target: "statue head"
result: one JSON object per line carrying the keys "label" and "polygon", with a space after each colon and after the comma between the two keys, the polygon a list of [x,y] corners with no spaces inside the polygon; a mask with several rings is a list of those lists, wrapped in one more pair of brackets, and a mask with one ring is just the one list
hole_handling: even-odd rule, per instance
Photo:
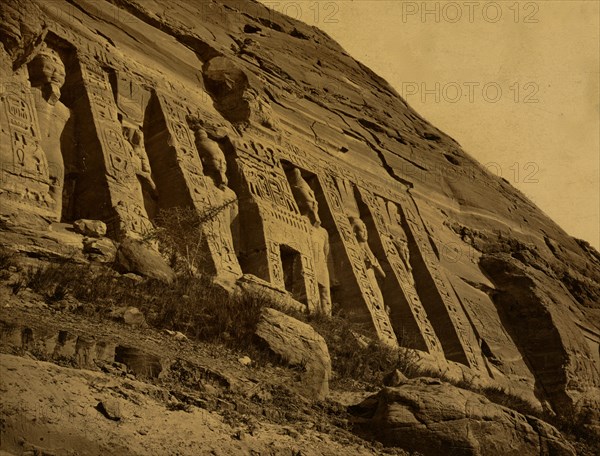
{"label": "statue head", "polygon": [[221,189],[225,189],[228,184],[228,179],[226,174],[227,166],[225,155],[219,145],[213,140],[209,138],[205,130],[199,128],[195,131],[196,135],[196,145],[206,174],[212,177],[216,185]]}
{"label": "statue head", "polygon": [[368,232],[365,224],[360,218],[356,217],[351,217],[350,220],[355,235],[359,242],[367,242],[368,238]]}
{"label": "statue head", "polygon": [[51,48],[46,46],[36,56],[29,64],[29,75],[32,86],[41,88],[44,99],[52,105],[56,104],[60,98],[61,94],[61,88],[65,82],[66,73],[65,66],[58,52]]}
{"label": "statue head", "polygon": [[297,185],[304,181],[303,177],[302,177],[300,169],[296,168],[293,168],[290,174],[290,181],[291,179],[293,185]]}

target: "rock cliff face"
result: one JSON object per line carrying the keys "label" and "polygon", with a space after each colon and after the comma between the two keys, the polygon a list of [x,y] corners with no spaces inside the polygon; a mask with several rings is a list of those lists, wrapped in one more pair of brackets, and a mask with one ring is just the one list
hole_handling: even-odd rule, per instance
{"label": "rock cliff face", "polygon": [[1,73],[0,100],[2,179],[0,183],[1,218],[4,231],[86,219],[103,221],[114,241],[143,237],[160,211],[180,206],[218,214],[204,225],[204,248],[210,257],[204,271],[227,280],[253,276],[290,295],[312,313],[344,312],[348,317],[371,323],[373,334],[386,344],[414,347],[440,368],[528,395],[557,408],[600,407],[600,255],[585,243],[569,236],[515,188],[491,174],[466,154],[457,142],[425,121],[382,79],[356,61],[322,31],[273,12],[253,1],[55,0],[9,1],[0,4]]}

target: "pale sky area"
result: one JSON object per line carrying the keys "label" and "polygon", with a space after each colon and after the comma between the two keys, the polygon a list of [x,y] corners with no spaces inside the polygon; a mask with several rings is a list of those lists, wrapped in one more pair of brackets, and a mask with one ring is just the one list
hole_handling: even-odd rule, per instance
{"label": "pale sky area", "polygon": [[518,2],[513,0],[493,2],[462,1],[452,2],[387,0],[301,1],[262,0],[264,4],[324,30],[344,47],[348,53],[386,79],[422,116],[457,140],[469,154],[517,187],[570,234],[600,248],[600,2],[595,0],[528,1]]}

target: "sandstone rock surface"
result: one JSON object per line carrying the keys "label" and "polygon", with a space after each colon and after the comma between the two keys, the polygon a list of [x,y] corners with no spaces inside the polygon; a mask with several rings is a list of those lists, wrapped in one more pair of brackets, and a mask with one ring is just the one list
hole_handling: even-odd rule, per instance
{"label": "sandstone rock surface", "polygon": [[98,238],[85,238],[83,241],[83,253],[87,254],[89,258],[99,262],[111,263],[116,259],[117,248],[112,240],[108,238],[96,239]]}
{"label": "sandstone rock surface", "polygon": [[371,435],[386,445],[395,446],[427,456],[448,455],[513,455],[530,456],[548,455],[575,456],[575,451],[555,428],[532,416],[526,416],[491,402],[482,396],[433,379],[419,378],[407,382],[400,386],[385,388],[356,406],[351,407],[352,411],[364,419],[359,425],[366,435]]}
{"label": "sandstone rock surface", "polygon": [[141,241],[133,239],[126,239],[120,245],[117,251],[116,258],[116,263],[121,270],[127,273],[132,272],[147,277],[162,280],[168,283],[172,282],[176,276],[158,252],[152,249],[146,244]]}
{"label": "sandstone rock surface", "polygon": [[310,326],[279,311],[269,308],[264,308],[256,329],[256,336],[265,342],[271,350],[282,358],[288,365],[300,367],[304,370],[297,388],[310,398],[324,399],[329,391],[329,380],[331,376],[331,362],[327,345],[324,339]]}
{"label": "sandstone rock surface", "polygon": [[49,229],[83,219],[106,223],[106,236],[118,243],[117,264],[120,270],[171,282],[175,276],[159,254],[138,241],[154,229],[164,211],[191,210],[200,221],[193,231],[180,226],[175,238],[194,232],[186,251],[202,258],[189,269],[231,283],[251,275],[310,315],[341,313],[368,327],[371,334],[389,347],[406,346],[481,383],[500,383],[548,405],[556,411],[597,410],[600,393],[600,254],[583,241],[572,238],[520,192],[470,157],[452,137],[434,127],[411,108],[388,83],[350,56],[325,33],[252,1],[226,0],[215,2],[116,0],[97,2],[86,0],[6,0],[0,3],[0,161],[3,170],[0,185],[0,243],[35,257],[81,260],[111,258],[110,245],[85,243],[78,234]]}
{"label": "sandstone rock surface", "polygon": [[104,222],[97,220],[91,220],[81,219],[73,222],[73,226],[77,232],[85,236],[100,238],[106,235],[107,229],[106,225]]}

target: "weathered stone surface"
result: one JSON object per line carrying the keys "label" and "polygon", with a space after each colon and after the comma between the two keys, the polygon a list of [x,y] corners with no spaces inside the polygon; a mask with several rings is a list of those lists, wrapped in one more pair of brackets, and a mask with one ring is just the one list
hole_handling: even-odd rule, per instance
{"label": "weathered stone surface", "polygon": [[96,239],[98,238],[84,238],[83,243],[83,252],[88,255],[89,258],[100,262],[111,263],[116,259],[117,248],[114,242],[108,238]]}
{"label": "weathered stone surface", "polygon": [[123,321],[127,324],[136,327],[145,326],[146,324],[145,318],[143,313],[139,309],[135,307],[128,307],[123,314]]}
{"label": "weathered stone surface", "polygon": [[331,362],[328,349],[325,340],[310,326],[274,309],[264,308],[256,329],[256,335],[267,344],[269,348],[291,366],[299,366],[304,370],[297,388],[309,398],[325,399],[329,391],[329,381],[331,374]]}
{"label": "weathered stone surface", "polygon": [[91,237],[100,238],[106,235],[107,229],[106,225],[104,222],[97,220],[91,220],[81,219],[73,222],[73,226],[77,232],[85,236]]}
{"label": "weathered stone surface", "polygon": [[531,416],[526,416],[491,402],[482,396],[433,379],[422,378],[412,380],[394,388],[388,387],[357,405],[349,408],[358,418],[358,425],[364,435],[371,435],[386,445],[396,446],[427,456],[436,456],[441,454],[456,455],[554,455],[575,456],[575,451],[551,425]]}
{"label": "weathered stone surface", "polygon": [[99,412],[100,412],[107,418],[114,421],[120,421],[122,417],[120,405],[117,399],[113,398],[107,398],[98,403],[97,408]]}
{"label": "weathered stone surface", "polygon": [[576,304],[571,296],[565,289],[545,280],[545,276],[532,266],[527,265],[507,254],[488,254],[483,257],[480,264],[495,284],[497,289],[494,299],[505,325],[533,368],[538,373],[536,377],[551,403],[556,405],[563,413],[569,410],[580,412],[584,409],[591,411],[596,419],[600,419],[600,393],[597,386],[600,382],[600,372],[594,367],[595,347],[587,342],[584,333],[577,327],[577,321],[570,318],[565,303],[574,309]]}
{"label": "weathered stone surface", "polygon": [[133,239],[126,239],[119,246],[116,257],[116,264],[122,271],[135,273],[147,277],[165,281],[170,283],[174,280],[175,275],[160,254],[141,241]]}
{"label": "weathered stone surface", "polygon": [[383,385],[390,387],[395,387],[400,385],[408,381],[407,377],[401,372],[397,368],[395,370],[386,375],[383,380]]}
{"label": "weathered stone surface", "polygon": [[421,351],[430,364],[482,383],[499,384],[541,403],[547,401],[557,411],[575,408],[597,409],[600,383],[600,254],[586,243],[573,239],[518,191],[466,155],[457,142],[425,121],[382,79],[346,54],[341,47],[322,32],[251,1],[175,2],[167,15],[159,2],[110,1],[100,10],[90,2],[8,0],[0,2],[0,165],[0,216],[1,242],[36,257],[109,260],[113,257],[110,242],[82,240],[80,235],[47,228],[85,219],[104,222],[109,239],[122,242],[116,259],[121,271],[171,281],[175,276],[156,251],[137,241],[151,231],[161,210],[190,207],[203,221],[192,247],[202,253],[202,261],[190,268],[231,285],[242,277],[257,277],[257,283],[239,281],[242,292],[261,287],[299,311],[328,314],[340,311],[371,327],[373,335],[389,346],[404,346]]}

